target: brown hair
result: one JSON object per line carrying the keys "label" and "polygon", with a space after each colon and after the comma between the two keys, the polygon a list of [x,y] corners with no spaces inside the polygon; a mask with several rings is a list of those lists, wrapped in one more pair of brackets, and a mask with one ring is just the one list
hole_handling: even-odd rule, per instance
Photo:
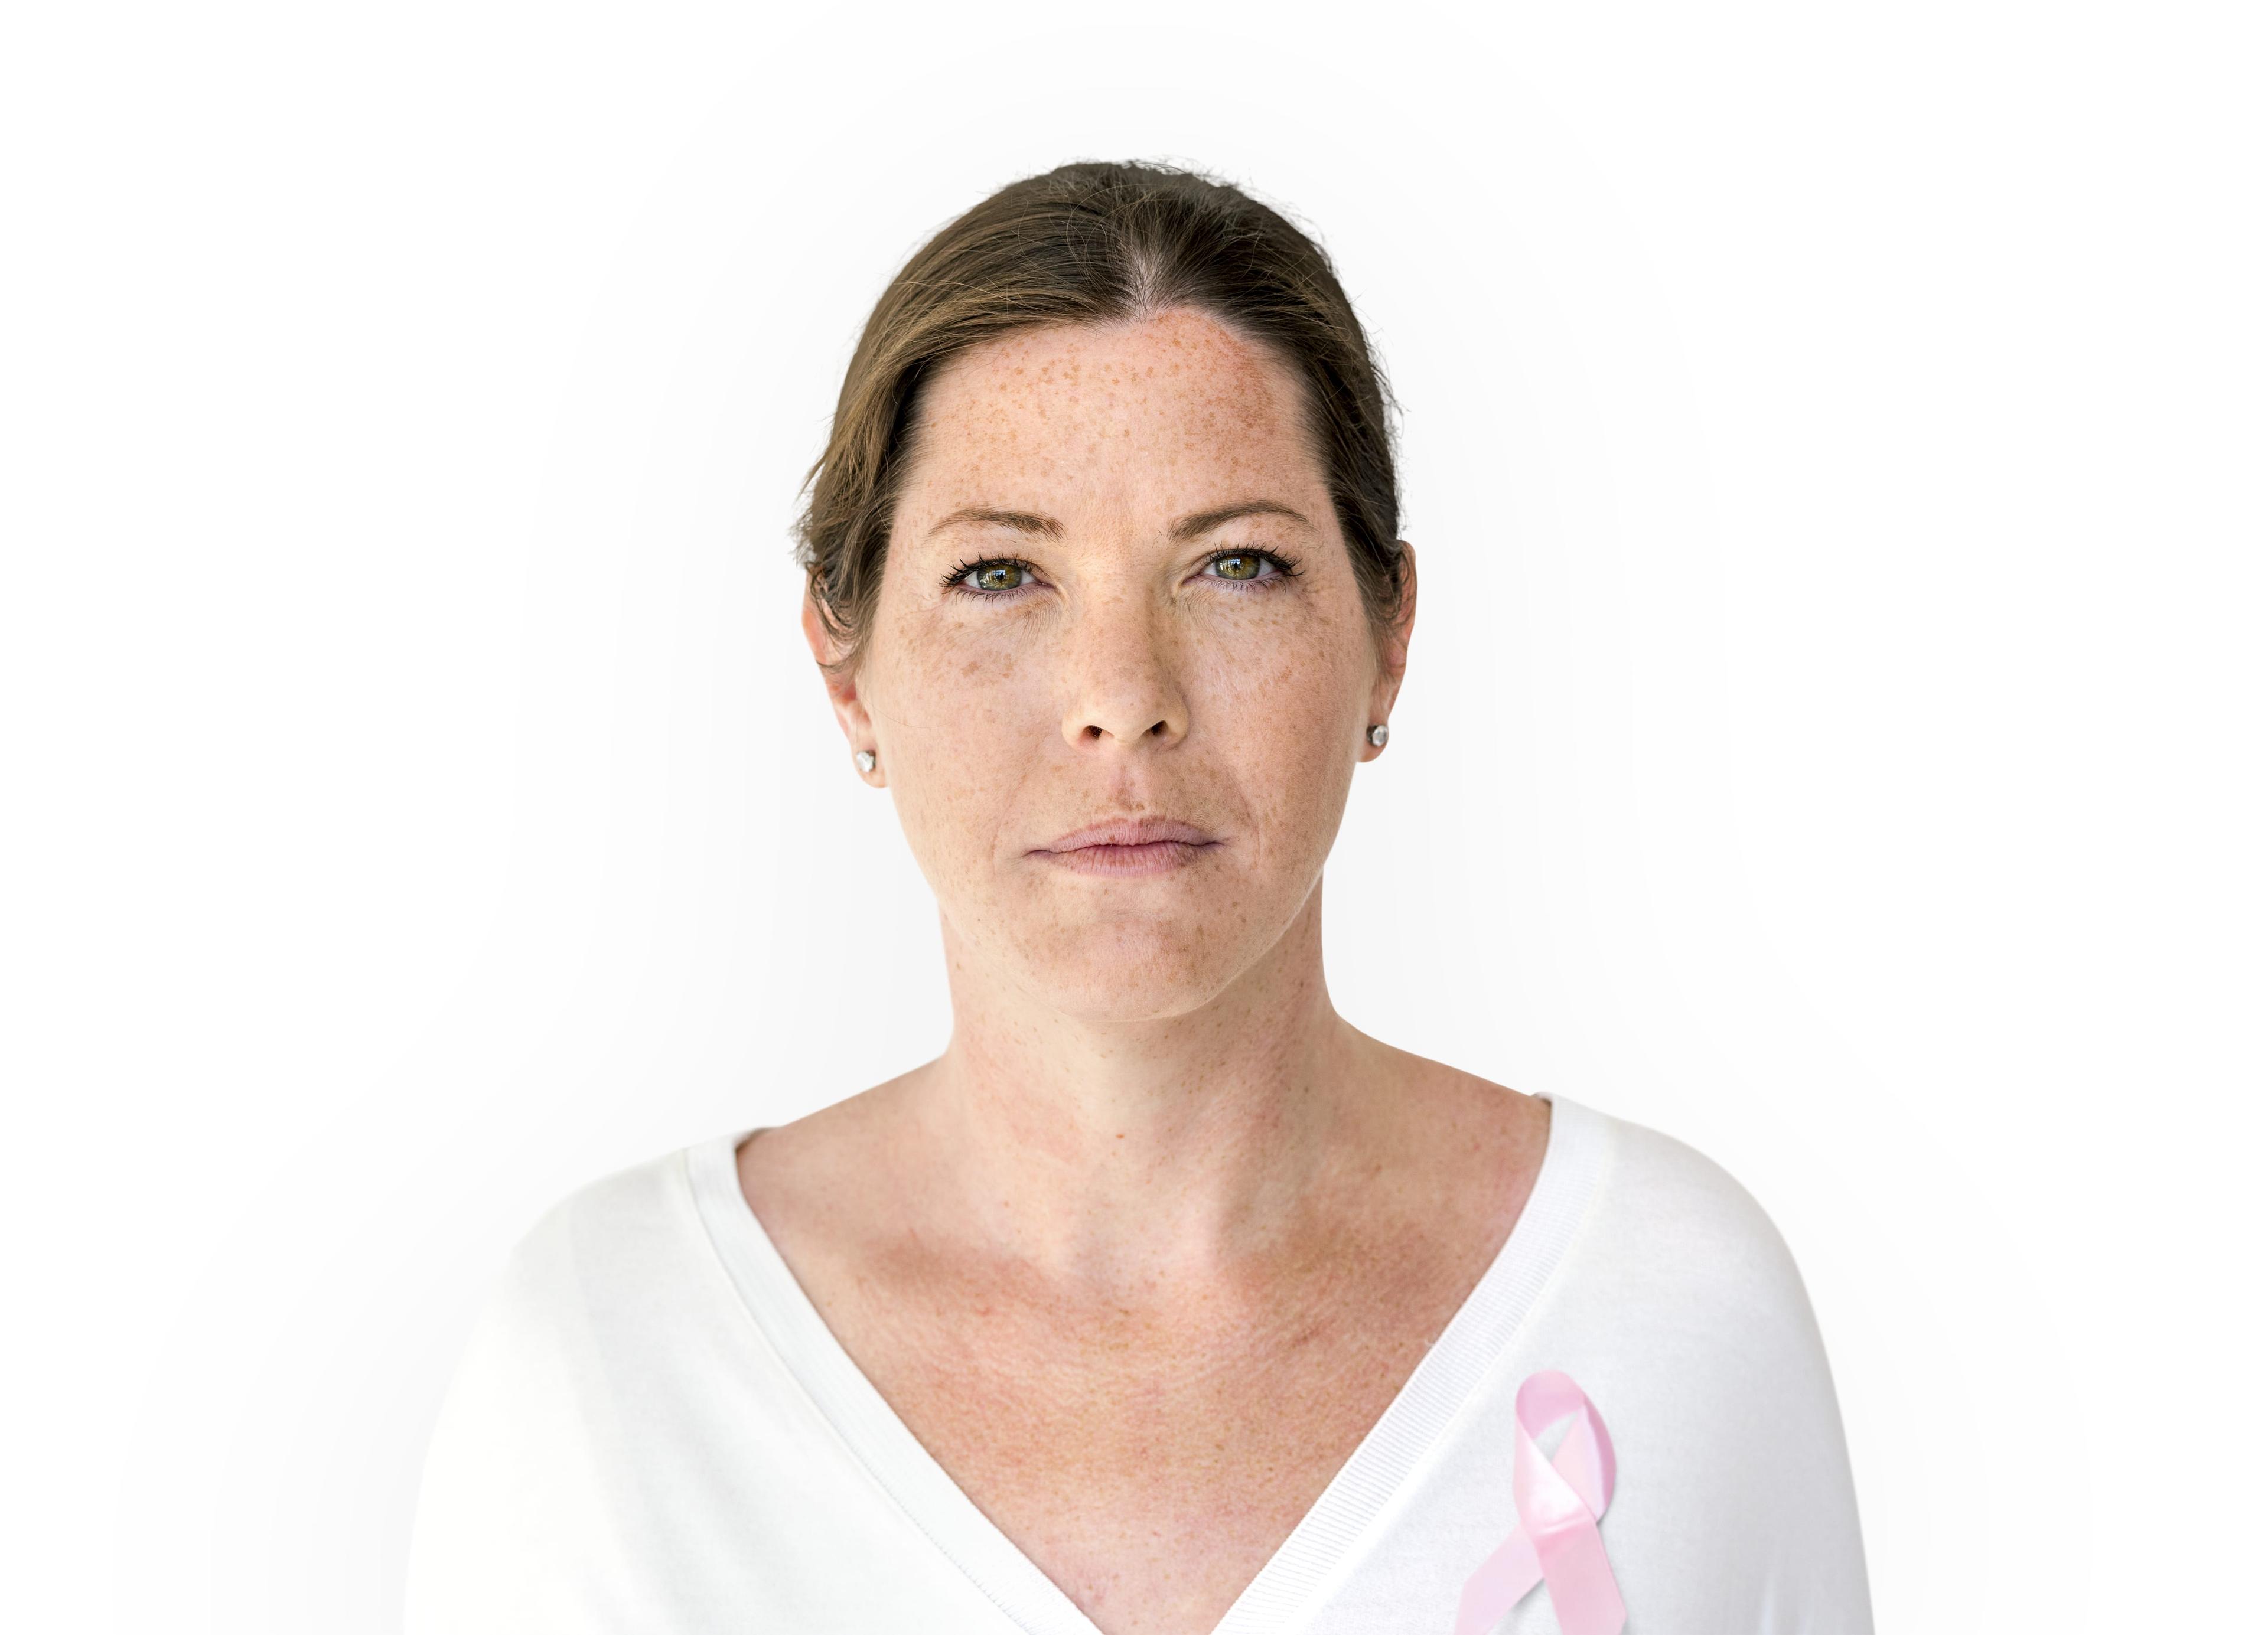
{"label": "brown hair", "polygon": [[1280,214],[1233,187],[1193,172],[1145,163],[1076,163],[1005,186],[940,231],[897,273],[875,305],[848,368],[825,451],[807,478],[808,502],[796,530],[810,597],[850,663],[867,633],[879,590],[897,492],[925,379],[959,353],[1014,331],[1046,325],[1114,322],[1182,306],[1204,312],[1275,352],[1303,382],[1318,452],[1356,575],[1373,620],[1383,625],[1400,605],[1403,572],[1388,394],[1380,364],[1324,251]]}

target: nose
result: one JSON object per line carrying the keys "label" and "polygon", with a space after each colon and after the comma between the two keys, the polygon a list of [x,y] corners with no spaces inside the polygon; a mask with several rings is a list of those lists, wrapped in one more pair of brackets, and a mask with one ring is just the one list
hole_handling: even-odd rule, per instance
{"label": "nose", "polygon": [[1061,723],[1064,737],[1073,748],[1168,746],[1187,737],[1189,713],[1178,676],[1172,611],[1139,594],[1128,594],[1083,607],[1073,627],[1067,661],[1067,708]]}

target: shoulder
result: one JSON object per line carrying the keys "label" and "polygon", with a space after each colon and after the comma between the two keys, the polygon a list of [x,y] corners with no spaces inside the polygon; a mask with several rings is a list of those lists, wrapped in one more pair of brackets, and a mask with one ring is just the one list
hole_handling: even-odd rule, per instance
{"label": "shoulder", "polygon": [[734,1345],[747,1319],[717,1249],[702,1191],[720,1165],[729,1177],[731,1143],[721,1138],[637,1164],[578,1187],[549,1207],[518,1241],[495,1278],[461,1358],[451,1396],[468,1425],[526,1424],[540,1431],[548,1416],[585,1423],[615,1415],[614,1405],[674,1375],[722,1345]]}
{"label": "shoulder", "polygon": [[1610,1116],[1585,1111],[1595,1126],[1597,1171],[1589,1207],[1573,1256],[1581,1283],[1667,1341],[1711,1342],[1705,1349],[1815,1353],[1817,1333],[1801,1277],[1783,1235],[1754,1196],[1719,1163],[1668,1134]]}
{"label": "shoulder", "polygon": [[1649,1609],[1660,1627],[1721,1627],[1724,1607],[1777,1607],[1771,1626],[1863,1631],[1867,1625],[1866,1579],[1857,1512],[1832,1378],[1802,1279],[1784,1238],[1755,1197],[1720,1165],[1668,1134],[1594,1112],[1579,1112],[1570,1125],[1588,1125],[1595,1157],[1587,1204],[1528,1338],[1533,1365],[1557,1367],[1577,1377],[1612,1427],[1622,1477],[1613,1503],[1634,1627]]}
{"label": "shoulder", "polygon": [[670,1404],[701,1400],[688,1386],[731,1323],[719,1269],[707,1239],[689,1172],[698,1147],[642,1163],[576,1189],[544,1212],[511,1251],[467,1342],[429,1441],[410,1551],[407,1628],[418,1631],[580,1631],[598,1627],[591,1614],[630,1580],[626,1540],[637,1517],[622,1496],[640,1492],[639,1460],[656,1443],[655,1414]]}
{"label": "shoulder", "polygon": [[618,1171],[572,1191],[545,1211],[512,1249],[494,1286],[483,1326],[530,1337],[537,1331],[556,1331],[640,1302],[645,1294],[682,1277],[688,1252],[701,1250],[704,1238],[688,1177],[699,1148],[669,1154]]}
{"label": "shoulder", "polygon": [[1784,1240],[1761,1205],[1723,1166],[1685,1143],[1652,1128],[1606,1115],[1595,1115],[1604,1125],[1604,1162],[1601,1182],[1602,1196],[1630,1230],[1655,1239],[1654,1248],[1680,1247],[1690,1254],[1767,1275],[1791,1263]]}

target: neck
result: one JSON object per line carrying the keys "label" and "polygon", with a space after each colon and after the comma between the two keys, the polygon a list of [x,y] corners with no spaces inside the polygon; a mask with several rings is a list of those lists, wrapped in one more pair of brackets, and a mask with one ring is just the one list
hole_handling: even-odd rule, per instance
{"label": "neck", "polygon": [[948,1175],[955,1214],[998,1251],[1063,1281],[1105,1287],[1211,1275],[1255,1255],[1295,1249],[1302,1221],[1314,1217],[1317,1187],[1354,1141],[1363,1104],[1355,1091],[1368,1041],[1336,1016],[1322,980],[1319,891],[1270,954],[1220,994],[1182,1015],[1130,1021],[1070,1017],[976,975],[947,933],[956,1030],[945,1055],[902,1083],[934,1173]]}

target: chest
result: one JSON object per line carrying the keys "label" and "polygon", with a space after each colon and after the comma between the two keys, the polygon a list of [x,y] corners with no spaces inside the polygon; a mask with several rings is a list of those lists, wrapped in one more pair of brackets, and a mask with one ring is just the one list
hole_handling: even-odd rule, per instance
{"label": "chest", "polygon": [[1289,1536],[1396,1395],[1473,1282],[1473,1269],[1454,1261],[1418,1269],[1363,1265],[1272,1287],[1264,1301],[1216,1289],[1151,1304],[1075,1308],[1023,1301],[1001,1289],[927,1282],[919,1298],[842,1288],[828,1315],[846,1348],[932,1457],[992,1522],[1108,1635],[1204,1635]]}

